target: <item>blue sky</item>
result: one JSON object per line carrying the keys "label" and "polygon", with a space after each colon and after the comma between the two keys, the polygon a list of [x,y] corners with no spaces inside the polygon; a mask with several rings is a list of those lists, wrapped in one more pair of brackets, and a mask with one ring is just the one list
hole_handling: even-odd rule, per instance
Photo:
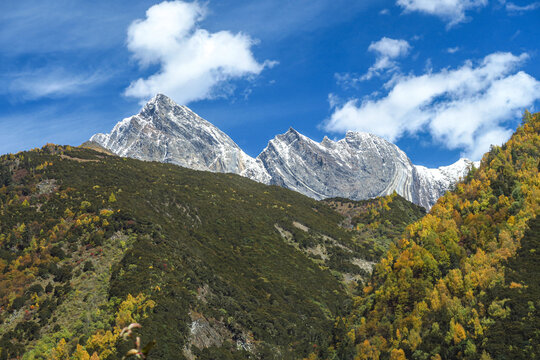
{"label": "blue sky", "polygon": [[274,136],[292,127],[319,142],[325,135],[335,139],[342,138],[347,130],[369,131],[391,140],[406,152],[414,163],[433,167],[451,164],[463,155],[477,160],[490,144],[503,142],[519,124],[523,109],[537,111],[540,103],[540,29],[537,25],[540,17],[540,2],[492,0],[295,0],[252,1],[228,0],[197,2],[111,1],[53,0],[49,1],[5,0],[0,5],[0,154],[43,146],[47,142],[78,145],[97,132],[109,132],[116,122],[139,111],[142,103],[156,92],[161,92],[188,106],[231,136],[249,155],[256,156]]}

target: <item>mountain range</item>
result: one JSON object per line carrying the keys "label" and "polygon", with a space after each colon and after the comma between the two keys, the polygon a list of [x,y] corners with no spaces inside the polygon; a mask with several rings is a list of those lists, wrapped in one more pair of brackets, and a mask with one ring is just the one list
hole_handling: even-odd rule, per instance
{"label": "mountain range", "polygon": [[0,359],[111,360],[133,353],[133,347],[153,359],[215,360],[270,359],[274,360],[319,359],[451,359],[474,360],[536,359],[540,353],[540,293],[538,264],[540,197],[540,114],[524,113],[522,124],[504,146],[495,146],[483,156],[481,165],[443,195],[425,216],[424,209],[395,194],[363,201],[335,198],[318,201],[280,186],[269,186],[223,170],[199,171],[172,164],[115,156],[94,143],[94,149],[49,144],[39,149],[0,156]]}
{"label": "mountain range", "polygon": [[184,106],[179,105],[165,95],[158,94],[145,105],[140,113],[120,121],[109,134],[97,134],[91,137],[91,141],[120,156],[143,160],[170,163],[193,169],[225,173],[235,173],[265,184],[278,185],[301,193],[318,200],[327,198],[338,197],[360,200],[397,193],[409,200],[428,209],[454,184],[466,175],[473,164],[470,160],[462,159],[451,165],[432,169],[413,164],[406,154],[395,145],[373,134],[348,131],[344,139],[334,141],[326,137],[319,143],[290,128],[286,133],[275,136],[256,158],[249,156],[225,133]]}

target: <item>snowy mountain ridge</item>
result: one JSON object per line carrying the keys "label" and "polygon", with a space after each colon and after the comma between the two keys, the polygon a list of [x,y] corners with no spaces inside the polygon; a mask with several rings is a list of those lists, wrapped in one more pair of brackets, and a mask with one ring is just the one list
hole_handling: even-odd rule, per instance
{"label": "snowy mountain ridge", "polygon": [[465,158],[451,165],[433,169],[413,165],[407,155],[395,145],[373,134],[348,131],[344,139],[335,142],[326,137],[319,143],[301,134],[292,128],[270,140],[266,148],[255,158],[250,157],[228,136],[212,124],[200,117],[185,106],[180,106],[164,95],[158,94],[147,103],[140,113],[119,122],[109,134],[95,134],[90,140],[118,155],[143,160],[170,163],[198,170],[238,174],[262,183],[282,186],[317,199],[341,197],[359,200],[390,194],[394,191],[411,201],[429,209],[456,181],[465,176],[473,163]]}
{"label": "snowy mountain ridge", "polygon": [[257,160],[244,153],[232,139],[212,124],[200,117],[185,106],[179,106],[166,96],[158,94],[147,103],[139,114],[122,120],[117,124],[109,134],[95,134],[90,140],[102,146],[120,156],[135,158],[141,160],[171,163],[198,170],[239,174],[253,179],[260,182],[268,182],[269,178],[265,170]]}

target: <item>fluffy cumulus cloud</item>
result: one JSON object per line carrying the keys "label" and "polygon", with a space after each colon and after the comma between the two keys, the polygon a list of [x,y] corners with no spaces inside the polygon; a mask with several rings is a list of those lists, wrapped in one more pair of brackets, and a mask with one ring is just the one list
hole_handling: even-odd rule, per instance
{"label": "fluffy cumulus cloud", "polygon": [[215,97],[230,88],[227,83],[232,79],[258,75],[264,68],[274,63],[268,61],[261,63],[255,59],[251,49],[255,42],[247,35],[240,33],[236,34],[226,31],[212,33],[198,27],[198,23],[204,18],[207,9],[197,2],[189,3],[181,1],[171,1],[154,5],[147,10],[145,19],[136,20],[129,26],[127,44],[134,57],[143,68],[150,65],[159,65],[159,70],[147,78],[140,78],[130,84],[125,93],[129,96],[139,98],[144,101],[157,93],[164,93],[183,105],[198,100]]}
{"label": "fluffy cumulus cloud", "polygon": [[444,69],[438,72],[431,72],[421,75],[400,76],[393,81],[392,86],[387,93],[377,98],[367,98],[362,101],[352,100],[336,108],[324,127],[330,132],[343,132],[350,130],[370,132],[394,141],[403,136],[429,132],[435,141],[443,144],[450,149],[461,149],[464,156],[477,160],[493,144],[500,144],[506,140],[513,131],[508,127],[509,122],[518,118],[524,109],[534,105],[540,98],[540,82],[523,71],[517,71],[518,67],[529,57],[525,54],[517,56],[510,53],[492,53],[476,64],[468,60],[462,67],[454,69]]}
{"label": "fluffy cumulus cloud", "polygon": [[394,39],[383,37],[381,40],[371,43],[367,50],[375,53],[377,57],[375,64],[369,68],[368,72],[360,80],[370,80],[374,75],[379,75],[382,71],[397,70],[397,63],[392,59],[407,55],[411,47],[407,41],[399,39]]}
{"label": "fluffy cumulus cloud", "polygon": [[397,0],[397,5],[401,6],[406,12],[412,12],[416,11],[437,16],[442,18],[448,22],[448,27],[450,27],[466,20],[466,11],[471,9],[483,7],[488,4],[488,0]]}

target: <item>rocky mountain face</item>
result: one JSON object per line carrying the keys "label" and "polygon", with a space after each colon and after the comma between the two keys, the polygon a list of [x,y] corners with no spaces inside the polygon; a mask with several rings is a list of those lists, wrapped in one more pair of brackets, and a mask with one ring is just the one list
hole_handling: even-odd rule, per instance
{"label": "rocky mountain face", "polygon": [[361,200],[391,194],[395,191],[408,200],[429,209],[453,184],[466,175],[473,163],[466,159],[461,159],[452,165],[434,169],[413,165],[407,155],[395,145],[375,135],[349,131],[343,140],[333,141],[325,137],[322,142],[318,143],[302,135],[292,128],[286,133],[275,137],[256,159],[261,161],[271,178],[270,183],[291,189],[317,199],[340,197],[356,200]]}
{"label": "rocky mountain face", "polygon": [[478,167],[480,162],[473,162],[463,158],[448,166],[443,166],[436,169],[432,169],[417,165],[414,166],[413,179],[413,196],[411,201],[428,209],[449,189],[460,179],[463,179],[468,173],[472,166]]}
{"label": "rocky mountain face", "polygon": [[468,172],[472,162],[463,158],[454,164],[436,169],[413,165],[407,155],[395,145],[375,135],[355,132],[348,132],[343,140],[333,141],[325,137],[322,142],[318,143],[292,129],[272,139],[257,158],[253,158],[242,151],[234,141],[219,129],[184,106],[179,106],[166,96],[159,94],[147,103],[139,114],[123,120],[116,125],[110,134],[96,134],[90,140],[118,155],[144,160],[171,163],[198,170],[238,174],[266,184],[273,184],[291,189],[316,199],[339,197],[360,200],[390,194],[395,191],[408,200],[429,209],[443,193]]}
{"label": "rocky mountain face", "polygon": [[113,129],[110,134],[96,134],[90,140],[120,156],[149,161],[157,161],[165,163],[170,163],[197,170],[239,174],[263,183],[269,182],[269,177],[262,165],[256,160],[244,153],[232,139],[212,124],[200,117],[185,106],[179,106],[166,96],[158,94],[146,104],[139,114],[122,120]]}
{"label": "rocky mountain face", "polygon": [[377,136],[365,133],[348,132],[345,138],[336,142],[326,138],[320,144],[298,133],[295,129],[290,129],[287,133],[274,137],[258,157],[266,168],[271,177],[271,183],[295,190],[317,199],[333,197],[341,197],[358,200],[389,194],[395,191],[407,198],[412,199],[411,187],[412,183],[413,166],[405,154],[394,145]]}

